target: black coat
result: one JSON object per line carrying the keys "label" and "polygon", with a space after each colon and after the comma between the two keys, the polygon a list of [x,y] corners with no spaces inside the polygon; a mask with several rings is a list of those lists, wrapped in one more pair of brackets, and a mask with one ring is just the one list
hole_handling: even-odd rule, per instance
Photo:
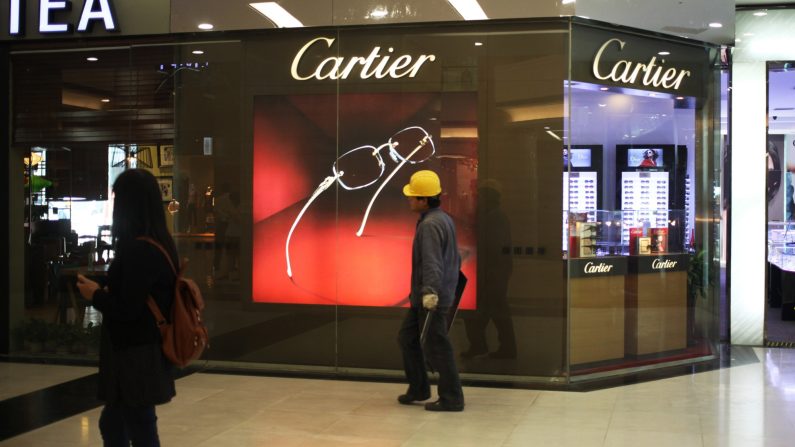
{"label": "black coat", "polygon": [[108,403],[122,403],[133,406],[149,406],[168,402],[175,394],[172,366],[162,355],[161,338],[153,316],[146,303],[149,295],[153,296],[164,315],[169,316],[174,297],[175,276],[164,255],[156,247],[145,241],[133,240],[122,246],[108,269],[107,290],[101,289],[94,293],[93,306],[103,314],[100,354],[98,398]]}

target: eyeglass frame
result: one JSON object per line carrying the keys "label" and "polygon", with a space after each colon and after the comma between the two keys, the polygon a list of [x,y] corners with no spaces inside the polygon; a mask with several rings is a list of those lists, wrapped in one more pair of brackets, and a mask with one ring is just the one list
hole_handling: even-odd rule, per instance
{"label": "eyeglass frame", "polygon": [[[390,158],[398,164],[377,189],[370,201],[363,217],[360,227],[355,234],[360,238],[365,228],[367,219],[375,200],[383,188],[406,163],[415,164],[422,163],[433,157],[436,152],[435,145],[429,132],[420,126],[409,126],[393,134],[387,142],[377,147],[370,145],[365,145],[352,149],[337,157],[332,165],[333,176],[327,176],[317,187],[296,218],[291,227],[285,242],[285,254],[288,278],[292,278],[292,269],[289,252],[289,246],[294,230],[311,203],[335,182],[347,190],[358,190],[375,184],[383,175],[386,166],[380,153],[384,148],[389,147]],[[373,148],[371,155],[375,157],[379,165],[380,171],[379,175],[372,181],[362,185],[354,187],[345,184],[341,179],[345,172],[337,170],[337,164],[344,156],[366,148]],[[425,135],[408,155],[404,157],[395,150],[399,142],[392,142],[393,138],[402,133],[413,129],[418,129]],[[430,142],[431,154],[422,160],[412,161],[411,157]]]}

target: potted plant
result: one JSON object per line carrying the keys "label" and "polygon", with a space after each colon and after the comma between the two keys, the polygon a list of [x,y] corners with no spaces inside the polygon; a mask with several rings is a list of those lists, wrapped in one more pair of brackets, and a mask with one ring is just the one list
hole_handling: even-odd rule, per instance
{"label": "potted plant", "polygon": [[45,321],[35,318],[31,318],[28,322],[24,324],[24,344],[26,349],[30,352],[35,354],[43,351],[44,344],[47,338],[48,329]]}
{"label": "potted plant", "polygon": [[56,353],[62,355],[68,354],[75,339],[75,326],[64,324],[57,324],[52,327],[51,336]]}
{"label": "potted plant", "polygon": [[99,350],[100,346],[101,334],[101,325],[89,322],[85,330],[84,329],[85,338],[86,354],[90,356],[94,356],[98,355]]}

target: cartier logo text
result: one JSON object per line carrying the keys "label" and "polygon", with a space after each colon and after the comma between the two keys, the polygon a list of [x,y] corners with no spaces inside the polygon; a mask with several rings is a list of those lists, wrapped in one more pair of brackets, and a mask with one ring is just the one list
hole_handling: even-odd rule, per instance
{"label": "cartier logo text", "polygon": [[293,79],[302,81],[312,79],[322,80],[327,79],[333,80],[346,79],[352,75],[365,79],[373,77],[379,79],[387,77],[396,79],[404,77],[414,78],[425,63],[435,61],[436,57],[434,54],[414,56],[406,54],[394,57],[394,48],[390,47],[383,52],[381,46],[375,46],[366,57],[358,56],[345,57],[339,56],[330,56],[323,59],[313,68],[305,69],[302,65],[302,60],[305,56],[310,57],[325,49],[331,48],[336,38],[319,37],[309,41],[296,53],[291,66],[291,74]]}
{"label": "cartier logo text", "polygon": [[678,261],[674,261],[667,259],[655,259],[652,263],[652,268],[656,270],[660,270],[671,269],[677,266]]}
{"label": "cartier logo text", "polygon": [[664,68],[665,59],[658,60],[656,56],[651,57],[646,63],[642,63],[621,59],[611,67],[606,67],[600,62],[605,51],[612,50],[622,51],[627,43],[615,37],[606,41],[598,50],[593,61],[592,70],[594,76],[601,80],[609,80],[620,83],[631,84],[641,84],[645,86],[662,87],[675,90],[679,89],[684,78],[691,76],[691,72],[673,67]]}
{"label": "cartier logo text", "polygon": [[598,264],[591,262],[585,263],[584,272],[587,273],[607,273],[611,272],[614,266],[603,262]]}

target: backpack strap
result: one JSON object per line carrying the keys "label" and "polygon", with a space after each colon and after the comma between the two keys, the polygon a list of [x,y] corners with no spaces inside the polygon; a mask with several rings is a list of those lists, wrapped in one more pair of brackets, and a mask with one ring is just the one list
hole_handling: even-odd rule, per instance
{"label": "backpack strap", "polygon": [[[149,294],[147,301],[147,305],[155,318],[156,324],[159,328],[167,324],[167,320],[163,315],[153,297]],[[136,238],[139,240],[145,241],[158,248],[163,254],[171,267],[172,270],[177,277],[179,274],[170,256],[165,248],[159,243],[150,237],[144,236]]]}
{"label": "backpack strap", "polygon": [[149,294],[147,301],[147,305],[155,318],[156,324],[159,328],[167,323],[166,319],[163,315],[153,297]]}
{"label": "backpack strap", "polygon": [[165,248],[158,242],[151,238],[147,236],[141,236],[135,239],[141,240],[147,242],[156,247],[161,251],[166,258],[173,271],[176,276],[179,276],[179,272],[176,267],[171,258],[171,257]]}

